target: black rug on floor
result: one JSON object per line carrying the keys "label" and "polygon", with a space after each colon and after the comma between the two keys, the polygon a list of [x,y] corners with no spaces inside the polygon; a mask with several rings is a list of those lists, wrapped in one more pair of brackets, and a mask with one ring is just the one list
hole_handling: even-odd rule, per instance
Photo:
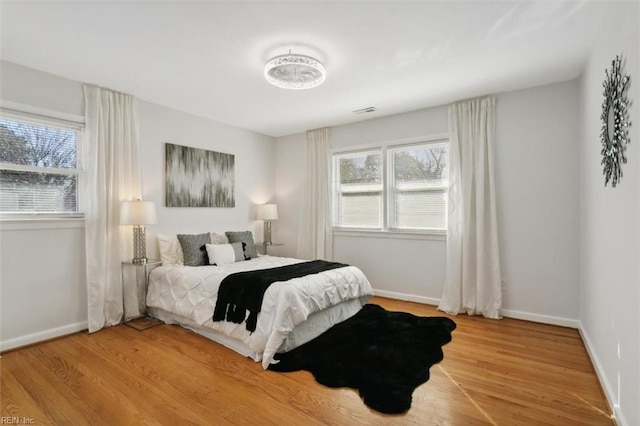
{"label": "black rug on floor", "polygon": [[304,370],[310,371],[318,382],[329,387],[350,387],[358,390],[366,405],[382,413],[397,414],[406,412],[411,407],[412,393],[417,387],[429,379],[429,368],[443,359],[442,345],[451,341],[451,333],[456,327],[455,321],[444,317],[419,317],[408,313],[387,311],[378,305],[368,304],[353,317],[336,325],[315,339],[289,352],[276,355],[275,359],[281,362],[268,366],[271,371],[286,372]]}

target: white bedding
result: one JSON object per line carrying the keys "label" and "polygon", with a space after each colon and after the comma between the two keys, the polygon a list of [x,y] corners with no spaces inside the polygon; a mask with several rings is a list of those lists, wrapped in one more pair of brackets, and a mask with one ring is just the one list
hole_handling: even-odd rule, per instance
{"label": "white bedding", "polygon": [[[335,269],[304,277],[272,284],[265,293],[255,332],[249,334],[244,324],[236,324],[224,321],[213,322],[212,317],[219,285],[223,278],[232,273],[250,270],[264,269],[298,263],[304,261],[298,259],[267,256],[261,256],[255,259],[219,266],[164,266],[154,269],[150,275],[147,297],[147,306],[174,314],[173,318],[183,318],[188,320],[188,325],[215,330],[244,343],[248,349],[262,358],[262,366],[266,369],[287,338],[296,327],[303,325],[311,315],[348,301],[358,300],[361,306],[373,295],[371,285],[363,273],[356,267],[351,266]],[[286,350],[292,349],[290,342]]]}

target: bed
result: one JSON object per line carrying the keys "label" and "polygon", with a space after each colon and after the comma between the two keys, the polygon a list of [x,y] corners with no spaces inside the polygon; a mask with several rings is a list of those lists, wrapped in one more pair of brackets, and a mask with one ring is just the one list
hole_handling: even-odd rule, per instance
{"label": "bed", "polygon": [[280,267],[305,261],[297,259],[263,255],[250,260],[217,266],[190,266],[172,265],[155,268],[150,274],[146,301],[149,314],[167,323],[181,325],[258,362],[266,369],[276,353],[289,351],[315,338],[334,325],[349,318],[359,311],[373,294],[370,283],[361,270],[353,266],[346,266],[303,277],[273,283],[265,292],[255,331],[250,333],[244,325],[226,321],[213,321],[213,314],[221,281],[232,273]]}

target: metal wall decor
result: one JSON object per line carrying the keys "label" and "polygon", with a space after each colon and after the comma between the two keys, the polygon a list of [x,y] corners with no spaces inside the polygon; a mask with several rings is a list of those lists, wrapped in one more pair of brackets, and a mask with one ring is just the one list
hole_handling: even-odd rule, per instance
{"label": "metal wall decor", "polygon": [[603,98],[601,119],[602,123],[601,138],[602,148],[601,152],[602,158],[601,165],[604,166],[603,173],[605,177],[605,187],[610,180],[612,187],[616,187],[622,176],[621,165],[628,162],[625,154],[626,146],[630,141],[628,132],[631,125],[629,119],[628,108],[631,104],[626,94],[631,78],[623,73],[622,55],[615,57],[611,64],[611,70],[605,70],[606,77],[603,83]]}

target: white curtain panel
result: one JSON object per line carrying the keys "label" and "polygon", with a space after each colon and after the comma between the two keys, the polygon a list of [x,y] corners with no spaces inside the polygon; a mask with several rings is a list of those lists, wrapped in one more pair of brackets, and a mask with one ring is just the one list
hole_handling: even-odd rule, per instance
{"label": "white curtain panel", "polygon": [[495,98],[488,97],[450,105],[448,112],[450,137],[449,206],[447,238],[447,277],[439,309],[452,314],[465,313],[469,315],[482,315],[488,318],[499,319],[502,300],[494,179],[495,109]]}
{"label": "white curtain panel", "polygon": [[[132,228],[119,226],[120,201],[139,198],[141,191],[141,176],[139,156],[139,135],[137,119],[137,101],[134,97],[89,85],[84,85],[86,126],[84,142],[87,191],[85,219],[86,225],[85,229],[89,332],[95,332],[106,326],[118,324],[123,314],[122,274],[122,260],[132,258]],[[131,287],[133,294],[136,289]]]}
{"label": "white curtain panel", "polygon": [[330,167],[330,128],[323,128],[306,132],[307,146],[307,169],[306,184],[300,217],[297,248],[297,257],[303,259],[317,259],[332,260],[333,255],[332,248],[333,244],[331,216]]}

